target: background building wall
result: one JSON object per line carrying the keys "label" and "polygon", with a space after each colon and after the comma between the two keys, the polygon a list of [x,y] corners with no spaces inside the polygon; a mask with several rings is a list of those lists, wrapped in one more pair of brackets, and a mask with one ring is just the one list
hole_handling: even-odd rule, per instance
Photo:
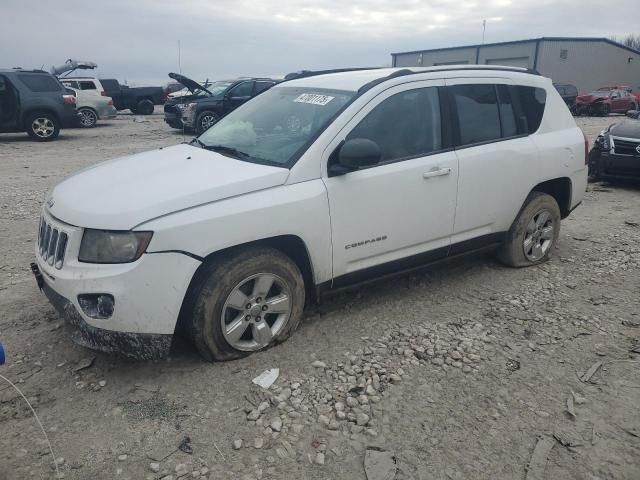
{"label": "background building wall", "polygon": [[587,92],[603,86],[618,83],[630,85],[635,91],[640,89],[640,55],[629,50],[601,41],[545,41],[541,42],[539,50],[538,71],[544,75],[550,77],[556,83],[569,83],[575,85],[580,92]]}
{"label": "background building wall", "polygon": [[600,39],[572,39],[551,38],[545,39],[510,42],[502,44],[439,49],[394,54],[394,66],[402,67],[462,64],[500,65],[517,66],[535,69],[555,82],[574,84],[580,92],[587,92],[603,86],[617,83],[630,85],[636,91],[640,91],[640,54]]}

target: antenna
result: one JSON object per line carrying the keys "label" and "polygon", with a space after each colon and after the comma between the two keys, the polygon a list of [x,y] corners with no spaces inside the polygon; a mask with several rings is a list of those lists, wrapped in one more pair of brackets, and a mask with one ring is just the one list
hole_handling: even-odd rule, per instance
{"label": "antenna", "polygon": [[483,19],[482,24],[483,28],[482,33],[482,40],[481,44],[484,45],[485,41],[486,23],[486,19]]}
{"label": "antenna", "polygon": [[180,75],[182,73],[181,68],[181,42],[182,41],[178,40],[178,67]]}

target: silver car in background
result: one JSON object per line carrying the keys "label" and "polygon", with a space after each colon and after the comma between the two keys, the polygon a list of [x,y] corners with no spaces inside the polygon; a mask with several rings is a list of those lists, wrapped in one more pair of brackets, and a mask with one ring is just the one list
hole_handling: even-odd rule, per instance
{"label": "silver car in background", "polygon": [[112,119],[116,117],[117,111],[111,97],[99,95],[96,91],[74,89],[76,88],[66,87],[75,92],[77,109],[79,116],[79,126],[83,128],[91,128],[95,126],[98,120]]}

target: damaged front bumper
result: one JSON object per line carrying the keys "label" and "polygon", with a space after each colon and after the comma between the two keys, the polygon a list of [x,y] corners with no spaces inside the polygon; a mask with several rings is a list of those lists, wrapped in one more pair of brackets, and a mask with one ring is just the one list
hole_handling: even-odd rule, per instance
{"label": "damaged front bumper", "polygon": [[55,291],[44,281],[36,264],[32,264],[32,270],[42,290],[48,299],[64,320],[65,326],[65,332],[76,343],[87,348],[108,353],[116,353],[131,358],[142,360],[150,360],[163,358],[168,356],[171,347],[173,335],[164,334],[133,333],[108,330],[95,327],[88,324],[80,314],[73,303]]}

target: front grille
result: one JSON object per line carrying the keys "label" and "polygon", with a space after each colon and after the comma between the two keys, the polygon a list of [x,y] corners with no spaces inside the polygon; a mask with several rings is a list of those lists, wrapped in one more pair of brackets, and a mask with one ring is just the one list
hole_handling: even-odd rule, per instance
{"label": "front grille", "polygon": [[613,137],[614,153],[621,155],[629,155],[631,156],[636,155],[640,155],[636,149],[640,144],[640,140],[635,141],[633,140],[625,140]]}
{"label": "front grille", "polygon": [[61,269],[64,263],[64,259],[68,240],[68,234],[51,225],[42,217],[40,221],[40,225],[38,235],[38,251],[43,260],[57,269]]}

